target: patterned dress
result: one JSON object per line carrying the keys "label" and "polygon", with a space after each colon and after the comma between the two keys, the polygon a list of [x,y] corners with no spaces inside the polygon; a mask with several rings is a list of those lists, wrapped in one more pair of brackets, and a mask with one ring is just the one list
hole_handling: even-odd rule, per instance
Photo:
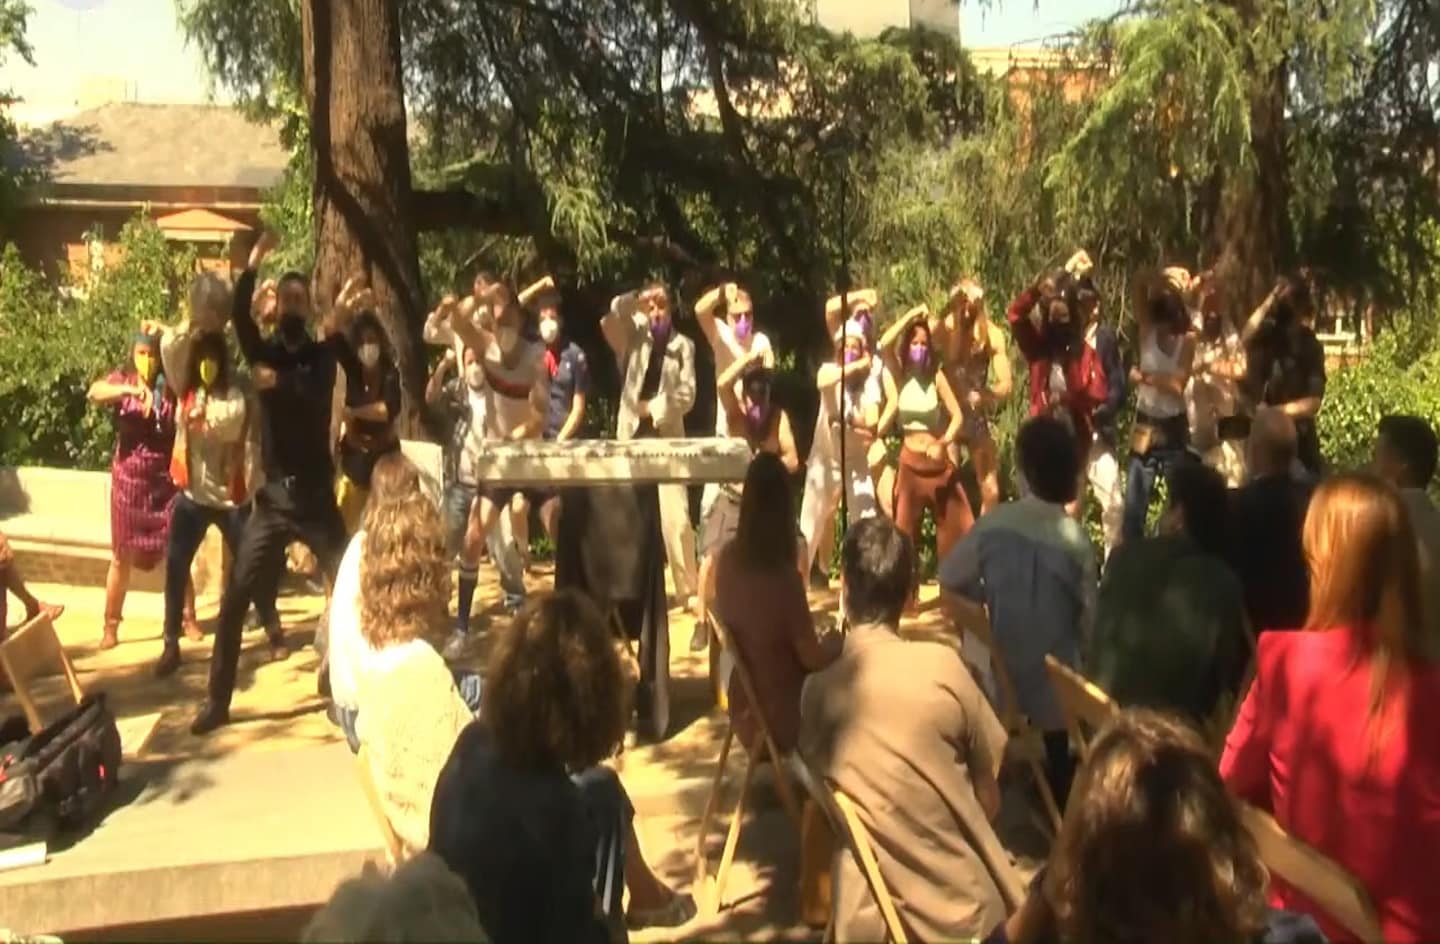
{"label": "patterned dress", "polygon": [[[111,530],[112,550],[116,555],[129,554],[135,566],[148,571],[162,560],[166,547],[171,507],[176,490],[168,472],[176,432],[174,399],[167,395],[153,403],[149,412],[139,398],[127,397],[115,404],[117,439],[111,470]],[[139,384],[139,377],[133,370],[113,371],[106,380],[113,384]]]}

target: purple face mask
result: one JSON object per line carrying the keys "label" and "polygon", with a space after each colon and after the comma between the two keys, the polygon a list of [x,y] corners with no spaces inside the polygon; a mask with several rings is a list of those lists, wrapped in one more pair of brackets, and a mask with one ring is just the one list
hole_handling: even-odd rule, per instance
{"label": "purple face mask", "polygon": [[910,366],[917,369],[927,366],[929,351],[928,345],[922,344],[913,344],[909,347],[908,354]]}
{"label": "purple face mask", "polygon": [[764,403],[752,402],[746,406],[746,421],[753,431],[759,429],[765,419],[766,409]]}
{"label": "purple face mask", "polygon": [[662,345],[668,342],[671,332],[671,321],[667,318],[657,320],[653,319],[650,322],[650,331],[653,342]]}
{"label": "purple face mask", "polygon": [[848,365],[857,361],[861,358],[862,354],[860,350],[851,348],[844,351],[844,363]]}
{"label": "purple face mask", "polygon": [[752,337],[754,328],[752,315],[748,313],[736,317],[733,323],[732,329],[735,339],[739,342],[743,344],[749,341]]}

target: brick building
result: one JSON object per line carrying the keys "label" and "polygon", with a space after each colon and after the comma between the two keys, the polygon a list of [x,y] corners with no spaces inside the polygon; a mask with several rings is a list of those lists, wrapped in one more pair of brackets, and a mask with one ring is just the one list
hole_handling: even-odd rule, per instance
{"label": "brick building", "polygon": [[249,122],[239,111],[226,106],[148,104],[117,102],[93,108],[29,132],[23,138],[20,159],[42,178],[4,239],[15,242],[26,261],[58,281],[66,274],[78,280],[114,255],[113,239],[137,212],[148,212],[171,241],[193,244],[204,266],[224,272],[242,265],[260,221],[258,213],[265,191],[280,181],[290,156],[273,128]]}

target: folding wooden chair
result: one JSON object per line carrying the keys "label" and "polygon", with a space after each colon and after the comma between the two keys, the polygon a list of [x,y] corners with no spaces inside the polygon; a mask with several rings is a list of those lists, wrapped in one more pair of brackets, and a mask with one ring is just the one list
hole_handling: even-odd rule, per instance
{"label": "folding wooden chair", "polygon": [[1090,738],[1119,710],[1108,694],[1074,670],[1062,663],[1051,655],[1045,657],[1047,671],[1060,703],[1071,739],[1078,747],[1082,760],[1088,760]]}
{"label": "folding wooden chair", "polygon": [[[800,782],[824,816],[834,836],[843,842],[865,879],[887,930],[888,939],[896,944],[906,944],[907,938],[892,897],[883,879],[868,831],[861,820],[854,802],[841,790],[832,784],[822,782],[801,756],[792,753],[789,764],[792,775]],[[832,899],[832,914],[823,939],[827,944],[835,940],[834,903]]]}
{"label": "folding wooden chair", "polygon": [[1311,900],[1348,931],[1367,944],[1379,944],[1384,940],[1379,919],[1369,893],[1359,881],[1340,865],[1285,831],[1272,816],[1243,801],[1240,804],[1242,821],[1256,842],[1260,856],[1269,870]]}
{"label": "folding wooden chair", "polygon": [[404,858],[404,846],[389,820],[380,799],[379,793],[370,770],[366,748],[362,743],[356,755],[357,771],[362,790],[380,828],[392,866],[400,865]]}
{"label": "folding wooden chair", "polygon": [[1031,773],[1053,832],[1058,833],[1061,822],[1061,813],[1049,784],[1041,758],[1045,755],[1041,733],[1034,728],[1019,710],[1016,690],[1005,666],[1003,654],[991,630],[987,610],[979,606],[971,608],[967,618],[962,620],[960,628],[971,633],[990,651],[992,669],[1001,695],[1001,721],[1007,731],[1020,745],[1020,750]]}
{"label": "folding wooden chair", "polygon": [[[42,613],[20,626],[0,644],[0,663],[9,679],[32,733],[42,731],[46,724],[35,698],[33,687],[34,681],[56,671],[63,677],[72,706],[79,706],[85,695],[72,663],[67,655],[49,616]],[[160,711],[116,720],[124,757],[133,757],[140,753],[153,733],[161,716]]]}
{"label": "folding wooden chair", "polygon": [[[787,767],[760,708],[754,685],[745,663],[733,645],[727,629],[712,611],[711,624],[716,640],[732,653],[734,672],[740,681],[742,692],[751,708],[763,742],[762,748],[772,761],[777,792],[798,833],[801,823],[801,811],[787,777]],[[748,755],[736,805],[731,817],[720,862],[709,893],[698,896],[709,914],[717,913],[723,905],[723,893],[740,835],[746,799],[760,754],[758,750],[750,750]],[[695,888],[704,890],[707,884],[707,858],[705,852],[711,821],[716,814],[730,750],[734,737],[734,727],[727,714],[726,728],[713,782],[701,819],[696,845],[696,871]]]}

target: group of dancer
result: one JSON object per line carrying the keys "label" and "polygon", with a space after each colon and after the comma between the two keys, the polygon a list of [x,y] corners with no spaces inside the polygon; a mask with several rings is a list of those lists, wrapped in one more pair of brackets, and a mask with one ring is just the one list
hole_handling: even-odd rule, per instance
{"label": "group of dancer", "polygon": [[[235,561],[221,603],[207,701],[192,727],[199,734],[227,722],[246,612],[253,606],[276,659],[289,655],[275,600],[291,542],[308,545],[330,581],[358,520],[376,460],[399,447],[400,380],[392,347],[368,288],[347,283],[313,337],[309,280],[293,272],[258,287],[257,272],[274,242],[267,234],[256,245],[232,292],[217,276],[203,275],[192,285],[189,318],[176,326],[142,323],[127,365],[92,385],[90,399],[115,411],[118,438],[112,471],[112,561],[107,581],[102,648],[116,645],[129,572],[166,562],[164,643],[156,672],[168,676],[181,665],[179,636],[200,639],[189,569],[207,528],[217,526]],[[1138,361],[1126,371],[1116,330],[1103,316],[1089,256],[1082,251],[1020,292],[1007,309],[1010,336],[1029,367],[1029,414],[1061,417],[1078,439],[1091,495],[1099,505],[1106,549],[1142,534],[1156,477],[1197,456],[1239,484],[1250,405],[1275,405],[1296,420],[1304,465],[1319,472],[1314,420],[1325,383],[1323,355],[1305,320],[1310,306],[1303,281],[1286,278],[1243,326],[1227,319],[1219,279],[1175,269],[1135,279]],[[917,304],[879,330],[881,297],[874,289],[849,290],[828,300],[823,314],[831,348],[814,375],[819,401],[797,529],[801,574],[829,564],[840,507],[850,523],[878,514],[890,515],[918,547],[923,513],[933,515],[938,560],[1002,497],[999,452],[992,429],[996,412],[1014,390],[1006,332],[988,316],[984,287],[964,277],[938,312]],[[482,554],[495,565],[508,611],[522,605],[532,507],[552,541],[558,538],[559,492],[488,484],[482,453],[488,443],[536,438],[562,445],[585,434],[591,379],[586,353],[565,335],[560,293],[549,276],[519,291],[482,272],[466,297],[444,296],[425,321],[424,341],[445,348],[427,386],[426,403],[447,426],[443,509],[458,573],[458,612],[447,658],[466,651]],[[600,326],[622,377],[614,437],[682,438],[696,398],[695,341],[676,327],[676,306],[668,286],[656,281],[614,298]],[[750,293],[733,281],[710,288],[694,303],[695,333],[709,345],[716,373],[714,436],[745,439],[753,453],[774,453],[792,474],[802,467],[792,419],[775,399],[775,348],[758,326]],[[735,534],[741,501],[738,483],[704,487],[698,552],[686,485],[659,486],[660,528],[675,597],[698,617],[693,649],[706,645],[716,554]],[[1126,453],[1116,429],[1130,386],[1138,402]],[[345,398],[338,428],[332,429],[331,393],[343,375]],[[959,474],[967,457],[979,490],[976,509]],[[224,331],[228,313],[243,366],[237,371]]]}

